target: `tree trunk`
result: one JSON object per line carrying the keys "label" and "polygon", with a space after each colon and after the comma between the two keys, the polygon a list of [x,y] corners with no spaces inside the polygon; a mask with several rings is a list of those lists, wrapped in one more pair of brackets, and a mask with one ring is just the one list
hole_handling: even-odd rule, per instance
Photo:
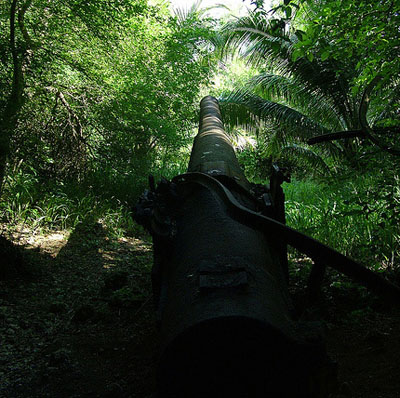
{"label": "tree trunk", "polygon": [[[28,0],[22,4],[19,10],[17,4],[19,0],[12,0],[10,8],[10,14],[9,21],[10,25],[9,32],[10,35],[9,46],[12,57],[13,69],[13,75],[11,93],[4,110],[0,118],[0,194],[1,194],[4,182],[7,162],[10,151],[10,144],[12,136],[18,124],[18,116],[23,104],[23,96],[25,87],[23,65],[28,53],[31,44],[29,36],[24,24],[24,16],[32,1]],[[22,34],[23,39],[22,43],[18,48],[16,45],[16,18],[18,14],[18,18],[19,28]]]}

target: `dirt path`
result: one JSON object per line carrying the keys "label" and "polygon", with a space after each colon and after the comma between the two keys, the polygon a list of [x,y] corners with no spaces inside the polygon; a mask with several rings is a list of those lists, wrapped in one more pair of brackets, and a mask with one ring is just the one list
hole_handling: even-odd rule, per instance
{"label": "dirt path", "polygon": [[[139,237],[111,238],[99,223],[89,222],[80,226],[70,235],[64,232],[34,236],[27,230],[13,236],[13,240],[24,247],[34,271],[31,277],[0,282],[0,397],[130,397],[151,398],[154,392],[157,339],[151,299],[150,271],[152,259],[150,242]],[[330,291],[326,306],[320,314],[327,321],[327,344],[332,357],[340,363],[341,397],[400,398],[400,315],[398,311],[385,309],[375,300],[364,301],[342,292],[335,295]]]}

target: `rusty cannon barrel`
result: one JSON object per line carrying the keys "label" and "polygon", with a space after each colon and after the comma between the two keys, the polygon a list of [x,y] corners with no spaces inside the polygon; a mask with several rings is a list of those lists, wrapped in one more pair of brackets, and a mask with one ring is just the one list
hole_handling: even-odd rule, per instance
{"label": "rusty cannon barrel", "polygon": [[323,397],[327,395],[331,381],[335,379],[335,368],[327,356],[318,328],[295,320],[287,282],[286,247],[275,233],[266,234],[251,226],[235,214],[235,206],[274,218],[281,221],[282,195],[273,185],[263,188],[252,187],[240,167],[233,148],[224,130],[217,99],[206,96],[201,102],[199,133],[195,138],[187,173],[176,177],[171,181],[163,180],[144,195],[137,211],[139,215],[136,219],[148,228],[153,236],[154,248],[153,287],[160,328],[160,356],[158,372],[159,397],[189,398],[196,397]]}

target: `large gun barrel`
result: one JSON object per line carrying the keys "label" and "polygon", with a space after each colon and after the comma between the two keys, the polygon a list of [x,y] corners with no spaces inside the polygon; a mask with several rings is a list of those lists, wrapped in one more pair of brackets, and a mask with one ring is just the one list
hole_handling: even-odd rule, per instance
{"label": "large gun barrel", "polygon": [[144,196],[137,217],[152,232],[154,245],[153,287],[160,327],[161,352],[158,373],[159,397],[189,398],[196,397],[325,397],[330,380],[334,380],[334,367],[327,356],[323,342],[316,328],[295,321],[287,284],[286,251],[279,236],[267,235],[241,221],[230,204],[281,220],[282,197],[266,188],[257,197],[251,191],[251,186],[240,167],[233,148],[224,130],[217,99],[206,96],[201,102],[199,133],[195,139],[187,173],[176,177],[171,182],[163,181]]}

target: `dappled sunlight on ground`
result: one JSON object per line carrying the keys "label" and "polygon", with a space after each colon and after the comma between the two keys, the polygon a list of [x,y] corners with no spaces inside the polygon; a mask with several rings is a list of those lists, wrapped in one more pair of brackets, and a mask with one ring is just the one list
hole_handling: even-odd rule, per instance
{"label": "dappled sunlight on ground", "polygon": [[49,255],[54,258],[57,256],[60,251],[67,243],[71,231],[60,231],[42,232],[30,229],[24,226],[17,226],[11,231],[7,231],[5,225],[0,225],[0,233],[9,238],[16,244],[27,248],[28,249],[35,249],[41,252]]}

